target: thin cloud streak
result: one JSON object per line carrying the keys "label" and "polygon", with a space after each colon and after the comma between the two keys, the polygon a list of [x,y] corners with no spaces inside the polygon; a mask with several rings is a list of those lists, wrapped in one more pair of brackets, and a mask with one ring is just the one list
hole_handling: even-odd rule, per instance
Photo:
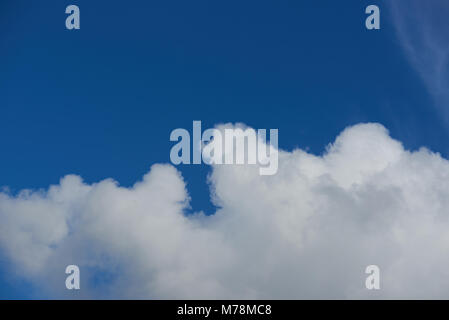
{"label": "thin cloud streak", "polygon": [[449,18],[449,2],[441,0],[426,1],[414,0],[397,0],[395,1],[389,1],[388,5],[391,10],[393,22],[396,29],[397,36],[411,65],[419,73],[434,101],[436,107],[442,114],[447,124],[449,124]]}

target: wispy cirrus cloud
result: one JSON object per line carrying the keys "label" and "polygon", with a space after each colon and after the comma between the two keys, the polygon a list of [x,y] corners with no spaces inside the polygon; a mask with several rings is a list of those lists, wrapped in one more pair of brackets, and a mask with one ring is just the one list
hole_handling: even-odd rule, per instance
{"label": "wispy cirrus cloud", "polygon": [[410,63],[420,75],[433,98],[438,109],[444,116],[446,122],[449,123],[449,18],[449,2],[445,0],[430,0],[426,1],[418,0],[397,0],[393,1],[388,1],[388,5],[391,10],[393,22],[396,28],[397,36]]}

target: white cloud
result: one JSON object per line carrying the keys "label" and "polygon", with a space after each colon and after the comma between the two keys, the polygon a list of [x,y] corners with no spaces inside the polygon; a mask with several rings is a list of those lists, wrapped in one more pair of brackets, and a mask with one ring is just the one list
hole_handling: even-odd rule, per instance
{"label": "white cloud", "polygon": [[[404,150],[401,144],[391,138],[385,128],[377,124],[362,124],[345,129],[322,157],[299,150],[291,152],[279,151],[279,172],[273,176],[260,176],[257,166],[231,165],[214,166],[210,178],[214,199],[220,207],[212,217],[199,214],[185,216],[183,211],[188,205],[189,197],[180,173],[171,165],[154,165],[149,174],[131,188],[123,188],[110,179],[89,186],[76,176],[65,176],[59,185],[37,192],[25,191],[18,195],[0,194],[0,249],[17,273],[49,291],[56,297],[70,297],[74,293],[64,290],[65,266],[76,263],[81,269],[81,289],[78,297],[111,298],[419,298],[449,298],[449,161],[425,149],[413,152]],[[381,291],[365,290],[365,266],[376,263],[381,269]]]}

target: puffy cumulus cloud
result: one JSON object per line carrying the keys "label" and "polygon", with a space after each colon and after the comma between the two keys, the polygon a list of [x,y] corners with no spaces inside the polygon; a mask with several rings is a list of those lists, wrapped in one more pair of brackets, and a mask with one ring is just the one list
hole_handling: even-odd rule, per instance
{"label": "puffy cumulus cloud", "polygon": [[[171,165],[154,165],[149,173],[131,188],[122,188],[112,179],[89,185],[76,176],[65,176],[59,184],[44,191],[24,191],[16,195],[0,193],[0,248],[16,273],[33,281],[56,297],[68,297],[64,285],[66,265],[77,264],[81,269],[81,289],[77,297],[104,298],[449,298],[449,162],[438,154],[423,149],[411,152],[389,136],[387,130],[379,124],[361,124],[345,129],[320,157],[301,150],[279,151],[279,170],[275,176],[260,176],[257,165],[215,165],[209,178],[214,201],[219,208],[214,215],[206,216],[201,213],[185,215],[189,197],[180,173]],[[365,290],[365,267],[373,263],[381,268],[381,291]]]}
{"label": "puffy cumulus cloud", "polygon": [[[215,290],[216,280],[211,276],[222,268],[220,260],[226,259],[226,250],[220,250],[221,244],[220,235],[201,227],[197,221],[200,215],[188,219],[182,212],[188,204],[188,197],[182,177],[172,166],[154,165],[149,173],[131,188],[122,188],[114,181],[109,179],[93,185],[87,185],[77,176],[67,176],[62,179],[60,185],[51,187],[45,192],[22,191],[16,198],[2,193],[0,200],[0,244],[4,252],[23,274],[47,289],[61,289],[51,294],[64,295],[65,265],[76,264],[83,271],[81,297],[146,297],[189,296],[188,288],[194,286],[201,294]],[[202,272],[210,272],[209,278],[203,278]],[[208,266],[208,259],[214,259],[214,264]]]}

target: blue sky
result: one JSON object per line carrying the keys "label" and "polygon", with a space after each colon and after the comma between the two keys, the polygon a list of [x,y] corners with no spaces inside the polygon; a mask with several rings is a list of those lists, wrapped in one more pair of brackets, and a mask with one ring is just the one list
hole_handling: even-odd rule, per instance
{"label": "blue sky", "polygon": [[[389,129],[391,136],[412,150],[425,146],[447,157],[449,148],[447,125],[441,111],[446,100],[433,96],[426,77],[422,77],[422,65],[433,62],[431,57],[416,67],[403,45],[403,36],[398,35],[396,20],[401,19],[401,32],[415,43],[415,52],[419,52],[420,40],[413,37],[419,33],[407,33],[407,17],[414,8],[402,1],[394,12],[386,1],[167,1],[46,1],[3,0],[0,5],[0,184],[9,187],[13,193],[25,188],[46,188],[67,174],[79,174],[89,184],[112,176],[122,185],[129,186],[142,177],[153,163],[168,163],[170,147],[169,134],[175,128],[191,129],[193,120],[201,120],[206,128],[225,122],[242,122],[254,128],[279,128],[279,147],[288,150],[299,147],[318,155],[347,126],[362,122],[379,122]],[[214,212],[205,178],[211,169],[207,166],[179,166],[187,183],[193,211]],[[0,298],[36,297],[31,285],[0,272]],[[381,8],[381,30],[369,31],[365,28],[365,7],[374,3]],[[65,29],[65,6],[77,4],[81,11],[81,29],[73,32]],[[438,30],[447,38],[449,32],[442,23]],[[8,260],[0,260],[0,270],[8,268]]]}

